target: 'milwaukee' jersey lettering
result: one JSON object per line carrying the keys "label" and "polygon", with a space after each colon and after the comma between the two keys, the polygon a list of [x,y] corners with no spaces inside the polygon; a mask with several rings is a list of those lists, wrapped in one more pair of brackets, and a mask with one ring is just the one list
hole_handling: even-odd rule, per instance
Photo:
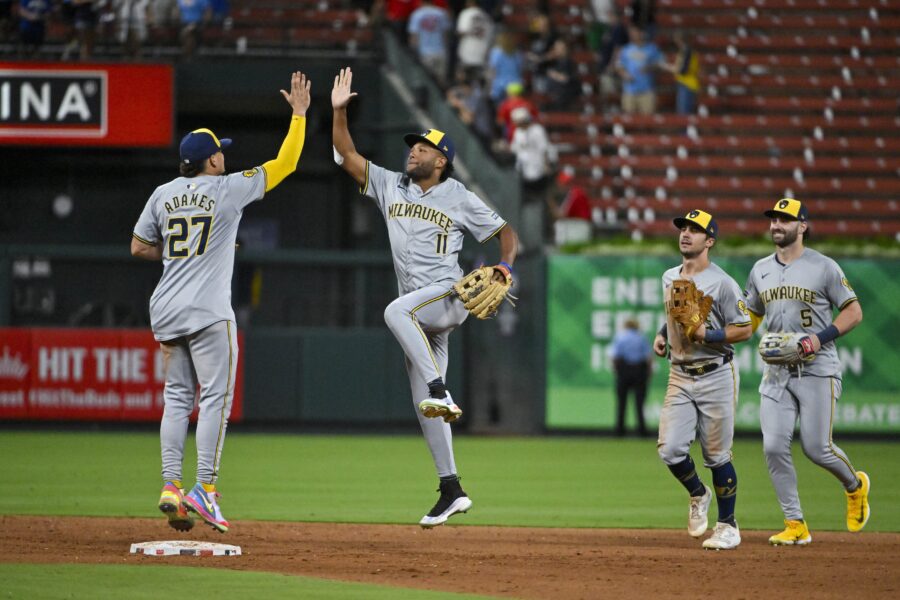
{"label": "'milwaukee' jersey lettering", "polygon": [[761,301],[766,305],[775,300],[796,300],[807,303],[812,304],[816,303],[816,292],[795,286],[780,286],[782,287],[773,288],[766,290],[759,295]]}
{"label": "'milwaukee' jersey lettering", "polygon": [[[775,254],[759,260],[750,272],[745,292],[747,307],[756,314],[765,315],[767,330],[775,332],[800,332],[814,334],[822,330],[832,323],[835,308],[841,309],[858,298],[838,264],[833,260],[810,248],[805,248],[802,255],[787,266],[779,262]],[[840,364],[834,342],[830,342],[821,348],[812,362],[803,364],[803,375],[841,377]]]}
{"label": "'milwaukee' jersey lettering", "polygon": [[498,214],[461,183],[451,178],[423,192],[419,186],[403,173],[389,171],[368,161],[365,182],[360,191],[375,201],[386,220],[400,296],[433,284],[446,284],[447,288],[463,276],[463,272],[458,263],[458,254],[462,246],[465,232],[469,232],[481,243],[487,242],[507,224]]}
{"label": "'milwaukee' jersey lettering", "polygon": [[150,313],[152,328],[157,341],[165,341],[193,333],[219,321],[235,319],[231,303],[231,293],[236,235],[242,213],[247,204],[264,197],[266,177],[263,168],[258,168],[225,176],[203,175],[189,178],[180,177],[160,186],[153,192],[135,226],[133,234],[140,241],[151,245],[162,244],[163,274],[150,300]]}
{"label": "'milwaukee' jersey lettering", "polygon": [[449,228],[453,225],[453,221],[443,213],[435,209],[420,204],[406,203],[395,203],[390,206],[388,210],[388,219],[405,218],[415,218],[431,222],[437,225],[445,232],[449,232]]}

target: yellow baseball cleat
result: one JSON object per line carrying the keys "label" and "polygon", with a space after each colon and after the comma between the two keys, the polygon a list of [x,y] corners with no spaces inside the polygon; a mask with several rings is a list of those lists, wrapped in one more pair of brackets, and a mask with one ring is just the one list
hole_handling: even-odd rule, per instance
{"label": "yellow baseball cleat", "polygon": [[791,520],[785,520],[785,530],[768,538],[771,545],[805,545],[811,543],[812,537],[806,524],[805,521]]}
{"label": "yellow baseball cleat", "polygon": [[857,471],[856,474],[860,481],[860,486],[853,492],[846,492],[847,498],[847,514],[846,519],[847,529],[851,532],[859,532],[866,524],[870,515],[870,510],[868,501],[868,497],[870,489],[870,481],[868,476],[865,472]]}

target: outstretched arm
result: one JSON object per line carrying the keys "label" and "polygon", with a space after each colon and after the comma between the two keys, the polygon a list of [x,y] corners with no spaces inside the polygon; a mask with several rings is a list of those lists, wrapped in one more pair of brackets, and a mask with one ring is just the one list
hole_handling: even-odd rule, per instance
{"label": "outstretched arm", "polygon": [[305,142],[306,112],[310,104],[310,93],[311,83],[300,71],[292,73],[290,93],[280,90],[285,99],[291,106],[293,111],[290,127],[276,158],[263,164],[266,175],[266,191],[273,189],[289,175],[295,171]]}
{"label": "outstretched arm", "polygon": [[362,187],[366,185],[366,171],[367,163],[366,159],[357,153],[348,129],[347,118],[347,107],[352,98],[358,94],[351,92],[352,72],[349,67],[340,71],[339,75],[335,77],[332,93],[333,121],[333,147],[341,159],[338,164]]}

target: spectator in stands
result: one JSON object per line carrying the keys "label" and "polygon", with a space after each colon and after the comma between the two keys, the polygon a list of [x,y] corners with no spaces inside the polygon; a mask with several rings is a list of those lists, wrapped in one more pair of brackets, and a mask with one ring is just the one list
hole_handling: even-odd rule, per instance
{"label": "spectator in stands", "polygon": [[533,249],[540,247],[545,239],[545,214],[547,210],[547,196],[551,179],[557,159],[557,152],[544,127],[533,119],[530,111],[525,107],[520,107],[511,112],[516,128],[510,147],[516,158],[516,169],[520,175],[523,193],[520,237],[524,248]]}
{"label": "spectator in stands", "polygon": [[649,40],[654,40],[657,32],[656,13],[656,0],[632,0],[630,5],[631,17],[631,24],[641,30],[646,32]]}
{"label": "spectator in stands", "polygon": [[677,49],[677,53],[672,63],[662,63],[663,67],[674,75],[676,82],[676,113],[684,115],[694,114],[697,106],[697,99],[700,88],[700,63],[697,54],[690,44],[684,33],[679,31],[674,34],[673,39]]}
{"label": "spectator in stands", "polygon": [[92,55],[95,37],[95,30],[97,23],[97,14],[94,0],[63,0],[62,7],[63,19],[71,28],[71,35],[62,55],[62,60],[69,60],[73,52],[78,48],[80,60],[89,60]]}
{"label": "spectator in stands", "polygon": [[203,26],[208,19],[211,11],[210,0],[178,0],[178,10],[181,24],[180,35],[182,51],[182,56],[187,59],[191,59],[200,43]]}
{"label": "spectator in stands", "polygon": [[498,105],[505,98],[507,86],[511,83],[524,81],[523,74],[524,58],[521,52],[517,49],[515,35],[511,32],[505,31],[498,34],[497,43],[490,51],[488,65],[489,79],[491,83],[490,94],[491,100]]}
{"label": "spectator in stands", "polygon": [[27,57],[35,56],[44,42],[46,30],[46,20],[52,8],[48,0],[20,0],[19,13],[20,55]]}
{"label": "spectator in stands", "polygon": [[546,59],[558,37],[547,14],[539,14],[530,21],[530,32],[532,39],[526,56],[528,69],[533,73],[532,88],[535,92],[542,94],[547,93],[543,85],[545,81],[541,76],[541,65]]}
{"label": "spectator in stands", "polygon": [[597,52],[600,50],[604,33],[608,25],[611,21],[616,11],[615,3],[611,0],[591,0],[590,5],[590,11],[585,13],[586,25],[586,40],[588,48],[593,52]]}
{"label": "spectator in stands", "polygon": [[419,0],[377,0],[372,10],[373,14],[384,12],[384,16],[387,23],[395,33],[403,44],[406,45],[408,41],[408,22],[410,17],[413,12],[419,5]]}
{"label": "spectator in stands", "polygon": [[600,42],[599,55],[598,70],[601,76],[605,74],[610,64],[614,64],[614,60],[619,50],[630,42],[628,28],[620,9],[615,6],[605,24]]}
{"label": "spectator in stands", "polygon": [[545,110],[568,110],[575,98],[580,95],[581,86],[576,67],[570,57],[567,43],[561,39],[557,39],[541,63],[539,69],[539,77],[544,79],[544,91],[549,97],[549,103],[541,108]]}
{"label": "spectator in stands", "polygon": [[150,0],[114,0],[113,7],[115,12],[117,27],[117,39],[123,46],[123,56],[135,60],[140,59],[143,45],[147,38],[147,29]]}
{"label": "spectator in stands", "polygon": [[179,30],[177,24],[179,20],[178,13],[178,4],[177,0],[153,0],[151,3],[148,18],[153,36],[157,42],[167,45],[174,44]]}
{"label": "spectator in stands", "polygon": [[466,71],[467,78],[479,78],[483,76],[488,54],[493,40],[494,25],[492,19],[478,4],[478,0],[467,0],[465,8],[460,12],[456,26],[456,32],[459,37],[457,53],[460,67]]}
{"label": "spectator in stands", "polygon": [[516,129],[516,125],[512,118],[512,113],[516,108],[525,107],[535,119],[538,115],[538,110],[531,102],[522,96],[525,87],[520,82],[516,81],[507,85],[505,99],[501,103],[497,109],[496,122],[501,131],[506,142],[511,142]]}
{"label": "spectator in stands", "polygon": [[489,145],[494,138],[493,115],[485,83],[483,78],[470,78],[465,76],[465,71],[460,68],[457,72],[457,83],[447,91],[447,101],[457,112],[463,122],[468,125],[483,142]]}
{"label": "spectator in stands", "polygon": [[656,113],[656,94],[655,71],[663,61],[663,57],[656,44],[648,40],[647,33],[633,26],[629,31],[629,35],[632,41],[621,50],[618,60],[617,69],[623,81],[622,101],[622,110],[627,114],[639,114],[650,115]]}
{"label": "spectator in stands", "polygon": [[445,9],[435,6],[432,0],[422,0],[421,6],[411,14],[408,25],[409,43],[411,47],[415,49],[421,62],[435,77],[442,86],[446,84],[447,73],[448,45],[448,32],[452,30],[452,22],[449,15]]}
{"label": "spectator in stands", "polygon": [[556,180],[558,197],[562,198],[558,204],[548,201],[548,206],[552,215],[557,219],[577,219],[592,222],[592,212],[589,198],[586,191],[574,181],[574,175],[569,167],[560,171]]}

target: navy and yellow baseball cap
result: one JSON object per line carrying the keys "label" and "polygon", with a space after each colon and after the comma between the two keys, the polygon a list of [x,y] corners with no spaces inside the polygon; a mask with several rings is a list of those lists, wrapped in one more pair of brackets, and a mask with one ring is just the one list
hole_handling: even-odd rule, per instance
{"label": "navy and yellow baseball cap", "polygon": [[180,144],[180,154],[182,162],[186,164],[195,164],[203,161],[220,151],[228,147],[233,141],[227,137],[220,140],[211,130],[204,128],[192,131],[183,137]]}
{"label": "navy and yellow baseball cap", "polygon": [[808,221],[808,212],[805,206],[798,200],[790,198],[784,198],[775,203],[773,209],[764,212],[764,215],[770,218],[779,217],[785,217],[796,220],[803,221]]}
{"label": "navy and yellow baseball cap", "polygon": [[678,217],[673,220],[674,225],[680,229],[686,225],[691,224],[701,228],[712,238],[717,239],[718,231],[718,226],[712,215],[701,210],[696,209],[691,211],[683,217]]}
{"label": "navy and yellow baseball cap", "polygon": [[420,134],[412,133],[404,135],[404,140],[410,148],[419,142],[424,142],[434,147],[442,153],[452,165],[455,155],[455,145],[448,135],[442,131],[435,129],[430,129]]}

